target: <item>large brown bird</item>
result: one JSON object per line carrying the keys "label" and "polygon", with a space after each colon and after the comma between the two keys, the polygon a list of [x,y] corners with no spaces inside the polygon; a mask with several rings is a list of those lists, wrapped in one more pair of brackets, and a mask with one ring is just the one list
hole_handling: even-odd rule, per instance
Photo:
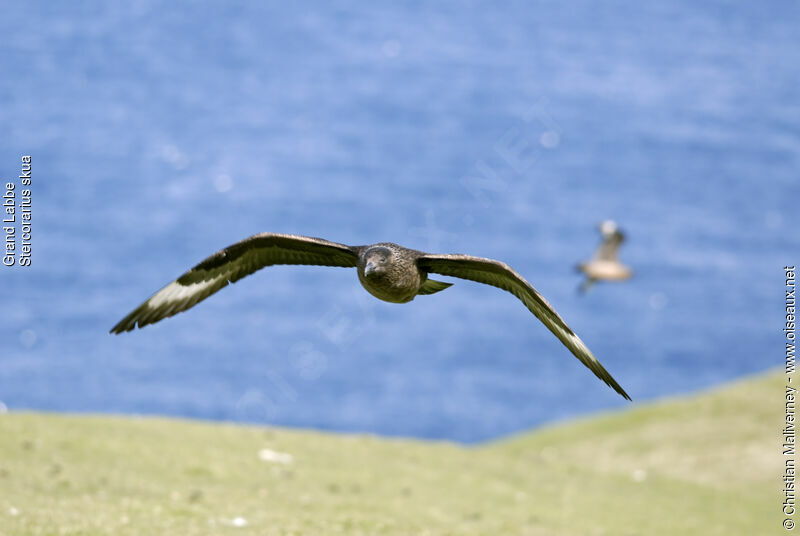
{"label": "large brown bird", "polygon": [[628,395],[543,297],[523,278],[505,263],[490,259],[458,254],[430,254],[388,243],[359,246],[349,246],[317,238],[285,234],[261,233],[238,242],[212,255],[157,292],[114,326],[110,333],[121,333],[151,324],[188,309],[227,285],[268,266],[285,264],[334,266],[356,268],[360,282],[369,293],[382,300],[394,303],[407,303],[418,295],[431,294],[447,289],[452,284],[429,279],[428,274],[432,273],[466,279],[494,286],[512,293],[585,365],[598,377],[629,401]]}

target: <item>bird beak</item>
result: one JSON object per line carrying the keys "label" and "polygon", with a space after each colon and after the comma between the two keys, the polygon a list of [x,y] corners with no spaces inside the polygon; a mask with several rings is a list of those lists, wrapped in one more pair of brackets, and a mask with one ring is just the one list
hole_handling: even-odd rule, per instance
{"label": "bird beak", "polygon": [[375,271],[376,270],[376,266],[372,261],[368,262],[367,263],[364,269],[364,273],[365,275],[369,275]]}

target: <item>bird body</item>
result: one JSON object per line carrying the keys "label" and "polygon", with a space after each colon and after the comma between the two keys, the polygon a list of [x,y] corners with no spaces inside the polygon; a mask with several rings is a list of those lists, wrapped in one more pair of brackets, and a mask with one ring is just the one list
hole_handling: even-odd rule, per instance
{"label": "bird body", "polygon": [[143,327],[188,309],[225,286],[267,266],[282,264],[320,265],[356,268],[361,285],[376,298],[393,303],[406,303],[418,296],[439,292],[453,285],[431,279],[427,275],[431,273],[462,278],[498,287],[513,294],[585,365],[597,376],[626,399],[631,399],[546,300],[521,276],[506,264],[496,260],[466,255],[443,255],[426,253],[386,242],[361,246],[350,246],[317,238],[285,234],[261,233],[238,242],[212,255],[157,292],[114,326],[110,332],[120,333]]}
{"label": "bird body", "polygon": [[372,295],[384,301],[395,303],[406,303],[414,299],[418,294],[420,289],[427,279],[427,274],[419,269],[416,264],[416,259],[420,256],[420,252],[391,243],[379,243],[365,248],[360,253],[357,266],[359,280],[364,288]]}
{"label": "bird body", "polygon": [[632,276],[632,271],[627,267],[616,261],[600,260],[593,260],[593,261],[579,264],[580,269],[589,279],[611,281],[620,281],[628,279]]}

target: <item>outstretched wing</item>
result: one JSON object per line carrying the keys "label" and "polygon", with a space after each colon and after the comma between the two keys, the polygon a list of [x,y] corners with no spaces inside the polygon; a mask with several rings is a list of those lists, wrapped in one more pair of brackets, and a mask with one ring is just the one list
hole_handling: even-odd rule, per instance
{"label": "outstretched wing", "polygon": [[609,235],[604,237],[603,241],[597,249],[594,255],[594,260],[607,261],[617,261],[617,254],[619,247],[624,240],[624,235],[620,230],[616,230]]}
{"label": "outstretched wing", "polygon": [[505,263],[495,260],[465,255],[442,255],[424,254],[417,261],[419,267],[426,271],[470,280],[494,286],[510,292],[520,299],[533,314],[585,365],[598,377],[629,401],[631,399],[624,390],[605,369],[586,346],[543,297],[523,278]]}
{"label": "outstretched wing", "polygon": [[317,238],[285,234],[261,233],[242,240],[212,255],[157,292],[114,326],[109,332],[118,333],[134,330],[138,323],[139,328],[184,311],[226,286],[267,266],[285,264],[355,267],[357,263],[357,248]]}

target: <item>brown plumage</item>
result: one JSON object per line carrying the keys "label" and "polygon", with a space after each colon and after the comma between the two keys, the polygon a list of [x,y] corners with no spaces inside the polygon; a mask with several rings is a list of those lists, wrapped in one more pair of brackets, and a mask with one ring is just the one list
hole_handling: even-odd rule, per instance
{"label": "brown plumage", "polygon": [[349,246],[317,238],[294,235],[263,233],[245,239],[212,255],[157,292],[114,326],[110,333],[121,333],[151,324],[188,309],[225,286],[267,266],[282,264],[319,265],[357,268],[359,280],[366,290],[379,299],[394,303],[407,303],[419,295],[432,294],[448,288],[451,284],[429,279],[428,274],[432,273],[462,278],[498,287],[513,294],[585,365],[598,377],[624,397],[631,399],[550,305],[526,280],[506,264],[495,260],[465,255],[447,255],[429,254],[390,243],[359,246]]}

